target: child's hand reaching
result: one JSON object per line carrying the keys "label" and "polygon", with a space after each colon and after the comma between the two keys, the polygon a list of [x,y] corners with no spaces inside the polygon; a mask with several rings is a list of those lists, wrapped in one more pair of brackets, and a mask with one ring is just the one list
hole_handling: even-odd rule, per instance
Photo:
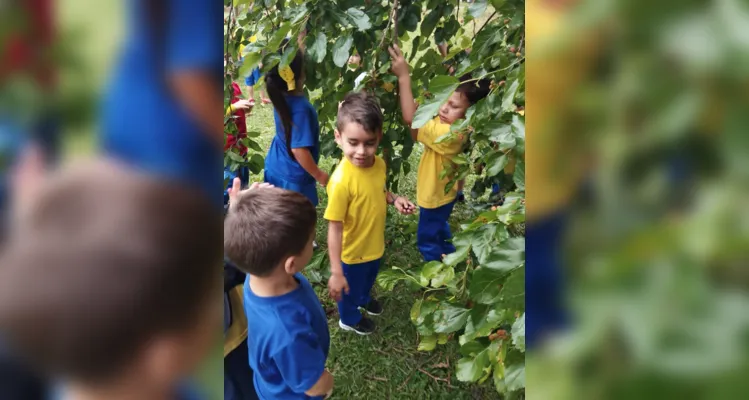
{"label": "child's hand reaching", "polygon": [[399,212],[404,215],[409,215],[414,213],[417,207],[405,197],[397,197],[394,202],[394,205]]}
{"label": "child's hand reaching", "polygon": [[229,206],[237,201],[236,200],[240,194],[249,190],[252,190],[260,188],[270,188],[275,186],[268,183],[263,183],[255,182],[250,185],[247,189],[241,191],[241,181],[238,177],[233,179],[232,187],[228,189],[229,201]]}
{"label": "child's hand reaching", "polygon": [[331,275],[328,284],[329,292],[331,298],[337,302],[341,301],[343,293],[348,294],[349,292],[349,285],[345,276],[341,273],[335,273]]}
{"label": "child's hand reaching", "polygon": [[391,70],[398,78],[405,77],[409,76],[409,66],[401,50],[397,44],[392,45],[394,46],[388,48],[391,58]]}
{"label": "child's hand reaching", "polygon": [[251,101],[242,99],[232,104],[232,108],[236,110],[243,110],[248,111],[246,110],[251,110],[254,105],[254,101]]}

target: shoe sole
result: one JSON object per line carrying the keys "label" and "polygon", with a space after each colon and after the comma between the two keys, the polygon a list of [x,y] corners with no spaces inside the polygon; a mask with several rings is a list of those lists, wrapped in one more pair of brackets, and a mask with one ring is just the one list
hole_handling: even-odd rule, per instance
{"label": "shoe sole", "polygon": [[359,331],[354,328],[344,324],[339,320],[339,327],[344,330],[347,331],[352,331],[359,335],[364,336],[370,335],[373,332],[363,332]]}
{"label": "shoe sole", "polygon": [[378,316],[382,314],[382,310],[380,313],[375,313],[371,312],[365,308],[361,307],[358,308],[361,310],[362,310],[368,314],[368,315],[373,316]]}

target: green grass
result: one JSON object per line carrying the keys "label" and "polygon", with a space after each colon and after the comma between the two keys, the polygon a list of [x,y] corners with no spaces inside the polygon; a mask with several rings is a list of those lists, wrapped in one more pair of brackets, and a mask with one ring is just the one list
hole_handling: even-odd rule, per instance
{"label": "green grass", "polygon": [[[450,340],[447,345],[439,346],[432,352],[417,352],[418,335],[410,320],[410,310],[416,298],[422,295],[399,284],[392,292],[387,292],[376,286],[376,295],[383,304],[385,311],[381,316],[372,318],[377,324],[377,332],[365,337],[339,330],[337,306],[328,297],[325,279],[313,285],[328,315],[331,338],[331,350],[328,361],[328,367],[337,379],[333,399],[495,399],[500,397],[490,385],[470,385],[459,382],[455,376],[455,363],[459,357],[457,339]],[[415,228],[418,216],[402,216],[390,208],[386,239],[388,246],[382,268],[400,267],[406,269],[420,265],[422,261],[415,242]],[[275,131],[271,106],[262,107],[258,103],[247,119],[248,131],[261,131],[259,142],[264,151],[268,150]],[[327,225],[322,217],[327,201],[325,191],[318,186],[319,196],[317,238],[320,248],[318,252],[327,252],[326,240]],[[401,180],[399,193],[415,201],[416,168],[412,168],[412,172]],[[453,223],[459,220],[467,211],[466,206],[458,205],[453,215]],[[321,168],[331,170],[336,160],[324,157],[320,161]],[[413,166],[417,165],[421,152],[417,147],[410,160]],[[329,266],[326,258],[321,270],[327,270]],[[243,85],[243,94],[247,97],[248,90]],[[253,180],[260,181],[262,176],[254,176]],[[306,271],[308,276],[315,271]]]}

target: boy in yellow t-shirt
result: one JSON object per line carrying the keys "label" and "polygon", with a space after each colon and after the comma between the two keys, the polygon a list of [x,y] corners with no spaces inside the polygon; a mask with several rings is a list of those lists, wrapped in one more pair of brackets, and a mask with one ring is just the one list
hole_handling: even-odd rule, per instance
{"label": "boy in yellow t-shirt", "polygon": [[342,149],[344,157],[331,176],[327,187],[328,203],[324,218],[329,221],[328,242],[331,267],[331,275],[328,285],[331,297],[337,301],[340,316],[339,325],[342,329],[365,335],[372,333],[375,327],[371,320],[363,317],[360,308],[371,315],[380,315],[383,307],[370,294],[380,268],[380,262],[385,250],[385,225],[387,204],[393,204],[401,214],[412,214],[416,206],[404,198],[386,191],[386,167],[384,161],[375,154],[382,136],[383,117],[380,106],[375,98],[363,93],[349,93],[339,107],[335,136],[335,140]]}
{"label": "boy in yellow t-shirt", "polygon": [[[440,107],[438,116],[419,129],[411,129],[411,135],[414,141],[422,143],[424,147],[418,170],[417,181],[417,203],[420,208],[419,224],[417,234],[417,245],[425,261],[439,261],[443,255],[454,252],[455,248],[450,241],[452,237],[448,221],[456,200],[458,189],[454,185],[446,194],[445,189],[452,177],[439,178],[445,165],[463,150],[467,137],[462,136],[435,144],[436,140],[449,132],[451,124],[464,117],[468,108],[487,96],[490,90],[490,82],[484,80],[465,82],[471,77],[462,77],[463,82],[450,97],[447,102]],[[412,93],[409,67],[399,47],[395,45],[389,49],[392,60],[392,71],[399,78],[400,100],[404,121],[410,126],[413,120],[417,107]]]}

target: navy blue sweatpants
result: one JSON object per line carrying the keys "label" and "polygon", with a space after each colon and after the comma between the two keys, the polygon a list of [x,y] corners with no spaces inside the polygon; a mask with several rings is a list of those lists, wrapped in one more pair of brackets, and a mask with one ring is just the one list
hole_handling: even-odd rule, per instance
{"label": "navy blue sweatpants", "polygon": [[381,259],[359,264],[349,264],[342,263],[344,275],[349,285],[349,294],[343,294],[341,301],[337,303],[340,317],[342,323],[349,326],[353,326],[359,323],[362,317],[359,307],[363,307],[367,305],[371,299],[370,294],[375,282],[381,263]]}
{"label": "navy blue sweatpants", "polygon": [[455,252],[455,248],[450,241],[452,238],[448,221],[456,202],[455,200],[439,208],[431,209],[420,207],[420,211],[417,235],[417,245],[425,261],[440,261],[442,254],[449,254]]}
{"label": "navy blue sweatpants", "polygon": [[564,305],[564,284],[560,250],[561,244],[561,238],[566,220],[566,214],[561,212],[537,221],[529,221],[526,226],[526,342],[529,350],[542,342],[544,337],[564,327],[567,321],[567,314]]}

